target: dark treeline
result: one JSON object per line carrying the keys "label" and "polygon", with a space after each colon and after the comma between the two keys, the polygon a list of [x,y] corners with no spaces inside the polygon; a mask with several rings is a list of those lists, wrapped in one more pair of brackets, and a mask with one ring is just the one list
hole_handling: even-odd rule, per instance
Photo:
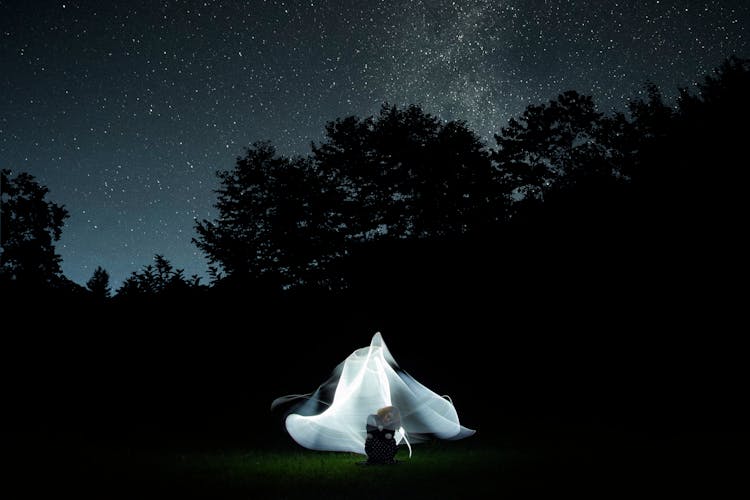
{"label": "dark treeline", "polygon": [[2,173],[2,248],[3,328],[15,360],[5,367],[10,397],[18,401],[19,421],[51,426],[45,408],[70,425],[115,434],[143,428],[238,433],[255,422],[281,427],[266,410],[273,396],[312,390],[328,376],[328,371],[379,329],[402,365],[425,384],[452,395],[468,426],[503,428],[498,422],[556,421],[667,428],[702,424],[733,427],[741,421],[740,403],[732,394],[747,374],[731,345],[745,280],[746,146],[750,113],[750,62],[732,57],[693,90],[682,90],[674,105],[668,105],[653,84],[622,113],[603,115],[591,98],[570,90],[547,103],[530,106],[497,133],[495,147],[487,147],[463,121],[441,121],[418,107],[383,106],[377,117],[346,117],[327,124],[325,139],[306,156],[284,157],[268,142],[254,143],[230,170],[218,171],[217,219],[196,221],[195,243],[211,261],[210,283],[186,276],[161,254],[113,290],[106,269],[98,268],[84,288],[64,278],[54,246],[68,212],[46,198],[47,190],[27,174]]}

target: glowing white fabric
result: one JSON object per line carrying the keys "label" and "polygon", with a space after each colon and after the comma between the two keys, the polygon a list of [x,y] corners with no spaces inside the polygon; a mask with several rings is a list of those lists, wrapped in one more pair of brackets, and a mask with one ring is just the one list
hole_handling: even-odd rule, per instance
{"label": "glowing white fabric", "polygon": [[[364,448],[367,417],[383,407],[394,406],[401,411],[401,427],[396,431],[397,444],[407,439],[406,444],[423,441],[432,436],[442,439],[459,439],[470,436],[476,432],[460,425],[457,413],[451,401],[436,394],[399,368],[384,342],[379,332],[373,336],[370,346],[358,349],[336,368],[332,377],[313,394],[302,396],[288,396],[276,399],[271,408],[300,397],[307,399],[286,417],[285,425],[288,432],[297,443],[309,449],[333,451],[344,451],[365,454]],[[331,391],[335,391],[330,405],[321,412],[321,408],[328,404]]]}

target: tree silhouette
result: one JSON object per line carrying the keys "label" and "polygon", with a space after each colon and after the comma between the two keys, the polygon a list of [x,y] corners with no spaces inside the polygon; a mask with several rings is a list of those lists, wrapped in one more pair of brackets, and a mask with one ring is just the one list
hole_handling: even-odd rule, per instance
{"label": "tree silhouette", "polygon": [[86,286],[96,299],[103,300],[110,297],[111,290],[109,280],[109,273],[100,266],[98,266],[93,273],[92,277],[87,281]]}
{"label": "tree silhouette", "polygon": [[365,118],[348,117],[326,124],[326,140],[318,145],[313,144],[311,158],[289,158],[278,155],[270,143],[256,143],[238,160],[233,170],[217,172],[221,182],[216,207],[219,212],[218,220],[197,222],[195,244],[207,254],[212,265],[220,265],[230,277],[242,276],[262,281],[272,288],[307,287],[341,288],[346,286],[340,265],[358,243],[460,237],[503,218],[507,197],[493,189],[496,179],[489,155],[479,138],[462,122],[443,123],[417,106],[410,106],[405,109],[384,105],[378,116]]}
{"label": "tree silhouette", "polygon": [[34,177],[27,173],[20,173],[13,178],[10,170],[5,169],[0,172],[0,241],[2,245],[2,253],[0,257],[0,278],[30,286],[59,285],[63,280],[60,264],[61,258],[55,251],[54,242],[60,238],[64,221],[69,215],[64,207],[44,199],[50,190],[37,182]]}
{"label": "tree silhouette", "polygon": [[134,271],[123,283],[116,293],[119,298],[126,298],[151,297],[168,294],[178,294],[200,287],[200,278],[194,275],[189,280],[185,277],[183,269],[177,269],[162,255],[156,254],[154,258],[154,264],[148,264],[140,271]]}
{"label": "tree silhouette", "polygon": [[580,177],[599,174],[603,170],[605,175],[612,175],[612,168],[600,161],[603,157],[602,147],[598,138],[598,131],[602,114],[597,112],[592,97],[581,95],[574,91],[568,91],[546,104],[528,106],[519,119],[511,118],[507,127],[502,128],[500,134],[495,136],[498,147],[492,157],[509,182],[518,199],[542,200],[547,192],[571,182]]}
{"label": "tree silhouette", "polygon": [[217,172],[221,182],[216,205],[220,217],[213,222],[205,220],[195,225],[199,236],[192,241],[208,255],[211,264],[218,264],[233,278],[261,280],[276,289],[301,285],[320,286],[334,286],[335,274],[326,272],[327,264],[338,257],[340,232],[335,211],[337,194],[318,167],[307,158],[289,158],[277,155],[274,147],[269,142],[258,142],[246,151],[245,157],[238,158],[234,170]]}
{"label": "tree silhouette", "polygon": [[724,61],[712,74],[706,75],[703,82],[698,85],[699,94],[691,94],[688,89],[680,89],[679,110],[683,116],[697,121],[700,117],[692,117],[691,115],[711,114],[715,115],[722,114],[739,117],[750,107],[750,94],[747,90],[747,84],[750,77],[750,60],[732,56]]}
{"label": "tree silhouette", "polygon": [[599,113],[591,97],[568,91],[546,104],[528,106],[519,119],[512,118],[496,137],[498,149],[492,155],[499,173],[504,180],[514,199],[513,213],[516,220],[535,219],[537,224],[546,219],[545,230],[576,227],[578,233],[615,224],[609,218],[620,212],[615,206],[623,201],[626,178],[623,147],[629,146],[625,132],[630,130],[629,122],[620,114],[608,119]]}
{"label": "tree silhouette", "polygon": [[[741,141],[744,128],[729,126],[747,117],[747,62],[732,58],[700,86],[697,96],[683,90],[676,108],[665,103],[657,86],[646,84],[646,98],[629,103],[629,112],[606,116],[598,112],[592,98],[571,90],[544,104],[530,106],[496,135],[497,148],[490,152],[464,122],[443,122],[414,105],[402,108],[385,104],[375,117],[345,117],[326,124],[324,141],[312,145],[311,156],[290,158],[278,154],[270,143],[255,143],[230,171],[219,171],[218,219],[196,222],[196,245],[209,257],[214,283],[230,278],[251,279],[269,289],[301,287],[345,288],[350,269],[366,267],[374,255],[397,248],[384,263],[395,266],[404,247],[417,254],[415,242],[489,240],[514,245],[522,231],[576,243],[571,253],[607,240],[593,260],[603,265],[608,258],[627,259],[626,249],[659,233],[662,242],[673,229],[686,230],[694,221],[704,228],[724,210],[724,221],[736,219],[744,173],[730,157]],[[735,200],[730,218],[728,199]],[[468,252],[455,259],[471,259]]]}
{"label": "tree silhouette", "polygon": [[313,145],[313,159],[335,183],[344,201],[341,208],[348,239],[357,241],[390,240],[422,238],[438,238],[465,234],[478,224],[492,218],[491,212],[495,202],[505,200],[493,188],[493,172],[488,153],[479,139],[463,122],[443,122],[414,105],[402,109],[384,104],[378,116],[364,119],[349,117],[329,123],[326,127],[326,140],[319,145]]}
{"label": "tree silhouette", "polygon": [[677,159],[671,163],[679,166],[679,176],[682,181],[675,191],[686,195],[684,202],[694,204],[697,209],[691,215],[694,222],[698,222],[707,227],[717,227],[726,223],[736,235],[736,224],[742,221],[742,214],[747,208],[745,189],[747,182],[746,154],[740,149],[747,140],[750,112],[750,60],[733,57],[728,59],[698,86],[698,91],[695,95],[682,88],[678,102],[678,118],[675,127],[669,130],[668,146],[677,147]]}
{"label": "tree silhouette", "polygon": [[696,236],[702,231],[713,232],[724,223],[738,223],[736,216],[743,210],[744,190],[747,175],[738,149],[745,140],[750,104],[750,62],[737,58],[729,58],[700,84],[694,94],[686,89],[681,89],[676,108],[666,106],[656,86],[649,86],[648,101],[636,101],[629,105],[632,117],[629,134],[634,137],[636,146],[630,149],[630,175],[636,195],[642,200],[641,219],[657,233],[686,236],[690,233]]}

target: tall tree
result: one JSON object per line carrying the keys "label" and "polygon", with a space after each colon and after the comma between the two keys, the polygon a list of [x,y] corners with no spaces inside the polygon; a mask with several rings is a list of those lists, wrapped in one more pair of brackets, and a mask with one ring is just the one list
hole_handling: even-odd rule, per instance
{"label": "tall tree", "polygon": [[747,122],[750,113],[750,61],[737,58],[729,58],[693,90],[681,89],[676,106],[669,106],[663,100],[658,88],[653,85],[647,85],[647,98],[633,101],[630,105],[631,118],[626,128],[630,143],[626,155],[627,174],[641,203],[641,220],[655,232],[674,241],[690,238],[703,239],[698,234],[716,231],[724,222],[733,225],[739,222],[738,215],[745,212],[744,191],[747,176],[740,150],[748,132]]}
{"label": "tall tree", "polygon": [[326,138],[321,144],[313,146],[313,159],[334,180],[345,201],[342,208],[347,233],[350,240],[367,241],[386,239],[438,238],[465,234],[482,218],[490,218],[490,207],[500,199],[492,188],[494,174],[488,154],[478,137],[462,122],[443,122],[414,105],[401,109],[395,106],[383,105],[378,116],[361,119],[349,117],[329,123],[326,128]]}
{"label": "tall tree", "polygon": [[3,169],[0,173],[0,242],[3,250],[0,256],[0,277],[5,280],[13,280],[19,283],[34,286],[55,284],[62,281],[61,258],[55,251],[54,242],[59,240],[65,219],[69,216],[67,210],[62,206],[45,199],[49,191],[47,187],[40,185],[33,176],[27,173],[20,173],[13,178],[11,170]]}
{"label": "tall tree", "polygon": [[278,155],[274,147],[268,142],[258,142],[246,150],[246,156],[238,158],[234,170],[217,172],[221,182],[216,205],[220,216],[214,221],[203,220],[195,225],[199,236],[192,241],[208,256],[210,264],[219,265],[233,278],[262,280],[274,288],[284,288],[302,285],[336,287],[336,275],[328,271],[329,264],[339,257],[342,250],[339,241],[341,236],[337,212],[340,208],[338,193],[321,170],[307,158],[290,158]]}
{"label": "tall tree", "polygon": [[750,98],[750,60],[729,58],[692,90],[682,89],[675,109],[668,108],[659,101],[638,104],[632,123],[637,135],[649,138],[636,155],[633,183],[644,203],[642,217],[652,230],[686,255],[686,248],[722,248],[728,252],[730,248],[740,248],[733,243],[719,244],[730,239],[742,239],[739,229],[744,223],[744,214],[747,210],[747,172],[744,147],[749,132]]}
{"label": "tall tree", "polygon": [[477,136],[462,122],[442,122],[415,105],[402,109],[384,104],[378,116],[365,118],[348,117],[326,124],[326,140],[315,146],[309,158],[289,158],[278,155],[270,143],[256,143],[238,160],[233,170],[217,172],[221,183],[217,200],[218,220],[197,222],[195,244],[207,254],[212,265],[220,265],[229,276],[242,276],[264,280],[274,287],[315,286],[337,288],[345,284],[335,269],[356,243],[462,236],[501,217],[492,212],[500,206],[503,212],[508,197],[498,195],[493,183],[497,180],[487,151]]}
{"label": "tall tree", "polygon": [[622,178],[620,156],[617,150],[621,129],[627,125],[622,116],[617,116],[608,121],[597,110],[592,98],[569,90],[546,104],[528,106],[519,119],[512,118],[496,137],[497,149],[492,155],[501,176],[512,191],[516,202],[514,211],[518,214],[533,214],[542,209],[542,202],[565,205],[567,209],[574,209],[577,214],[595,211],[599,208],[590,204],[604,201],[609,193],[616,189]]}
{"label": "tall tree", "polygon": [[581,95],[574,91],[568,91],[546,104],[528,106],[519,119],[511,118],[507,127],[501,128],[501,133],[495,136],[498,148],[493,155],[500,168],[513,184],[518,197],[542,198],[549,189],[567,180],[583,169],[589,168],[599,152],[596,138],[597,130],[602,114],[597,112],[592,97]]}
{"label": "tall tree", "polygon": [[99,265],[94,271],[92,277],[87,281],[86,285],[89,290],[93,294],[95,298],[102,300],[110,297],[111,290],[109,280],[110,278],[108,272]]}

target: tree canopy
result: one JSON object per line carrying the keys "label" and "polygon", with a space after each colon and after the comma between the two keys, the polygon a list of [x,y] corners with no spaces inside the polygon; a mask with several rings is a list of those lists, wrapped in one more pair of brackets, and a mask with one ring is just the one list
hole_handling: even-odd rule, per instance
{"label": "tree canopy", "polygon": [[378,116],[365,118],[347,117],[327,124],[325,141],[313,146],[310,158],[289,158],[279,155],[269,143],[255,143],[238,161],[233,171],[219,171],[218,220],[198,222],[196,243],[208,256],[212,264],[220,264],[228,274],[260,278],[284,287],[306,285],[336,288],[344,284],[335,267],[360,243],[376,241],[455,237],[469,233],[503,216],[492,212],[498,202],[505,203],[505,196],[492,188],[497,179],[488,152],[477,136],[462,122],[443,122],[414,105],[403,109],[385,105]]}
{"label": "tree canopy", "polygon": [[61,257],[56,253],[54,243],[60,239],[65,219],[69,216],[67,210],[62,206],[47,200],[48,188],[39,184],[33,176],[27,173],[19,173],[14,177],[10,170],[4,169],[0,172],[0,242],[3,250],[0,256],[0,278],[7,280],[34,286],[46,286],[59,284],[62,278]]}
{"label": "tree canopy", "polygon": [[[348,287],[354,274],[372,264],[374,255],[395,252],[383,262],[395,269],[399,262],[431,267],[436,274],[480,257],[489,266],[513,265],[491,249],[512,247],[527,238],[526,249],[549,244],[531,234],[554,236],[556,246],[591,246],[608,235],[619,235],[619,244],[601,251],[598,262],[629,259],[622,249],[641,246],[647,241],[666,252],[688,255],[687,248],[718,242],[733,242],[746,207],[744,153],[738,154],[745,138],[750,107],[750,61],[732,57],[691,90],[682,89],[674,105],[666,103],[658,86],[647,82],[642,97],[628,102],[627,111],[606,115],[597,109],[592,98],[570,90],[545,103],[531,105],[501,128],[490,148],[463,121],[443,121],[415,105],[401,107],[385,104],[375,116],[339,118],[326,124],[323,141],[311,145],[310,155],[292,157],[279,153],[270,142],[254,142],[229,170],[219,170],[215,220],[196,221],[194,243],[208,257],[213,283],[233,281],[265,290],[306,289],[342,290]],[[68,214],[65,208],[45,199],[49,191],[28,174],[2,170],[2,251],[0,269],[1,280],[47,285],[64,281],[55,247]],[[188,279],[158,253],[154,264],[133,273],[118,290],[118,296],[147,296],[182,287],[198,288],[197,278]],[[98,268],[87,285],[97,296],[108,296],[107,272]],[[441,253],[440,245],[472,241],[473,253]],[[527,267],[550,267],[550,263],[530,262],[542,252],[523,255]],[[412,252],[411,261],[400,258]]]}
{"label": "tree canopy", "polygon": [[87,281],[86,285],[88,289],[97,299],[102,300],[110,297],[111,291],[108,272],[99,265],[94,271],[92,277]]}

